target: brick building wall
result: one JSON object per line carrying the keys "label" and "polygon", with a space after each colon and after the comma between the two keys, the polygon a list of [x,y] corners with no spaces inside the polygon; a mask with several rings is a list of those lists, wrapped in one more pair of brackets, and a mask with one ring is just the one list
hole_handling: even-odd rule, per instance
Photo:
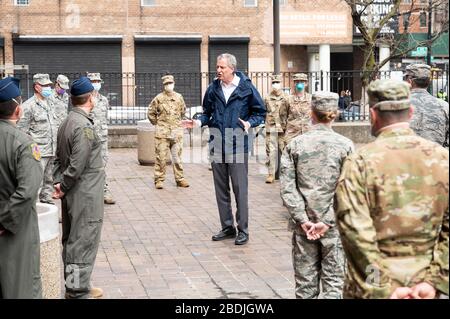
{"label": "brick building wall", "polygon": [[134,56],[134,35],[151,35],[198,34],[202,35],[201,57],[202,63],[202,71],[207,71],[208,51],[208,35],[246,35],[250,37],[249,53],[250,61],[250,69],[254,71],[269,70],[272,64],[272,44],[265,41],[264,29],[263,25],[268,22],[260,18],[268,16],[267,12],[272,12],[271,1],[259,1],[258,7],[243,7],[243,1],[220,0],[216,1],[185,1],[177,0],[166,2],[156,0],[157,5],[153,7],[147,7],[141,6],[141,0],[118,0],[100,1],[78,0],[30,0],[29,6],[13,6],[13,0],[0,0],[0,6],[2,14],[0,25],[0,35],[5,38],[6,63],[13,63],[12,33],[20,35],[123,35],[123,41],[122,46],[123,72],[134,72],[133,60]]}
{"label": "brick building wall", "polygon": [[[201,57],[202,71],[208,71],[208,35],[246,35],[250,37],[249,50],[249,71],[270,71],[273,67],[272,0],[259,0],[257,7],[244,7],[244,0],[208,0],[204,1],[184,0],[175,0],[169,1],[155,0],[157,6],[151,7],[141,6],[141,0],[115,0],[101,1],[79,0],[30,0],[29,6],[14,6],[14,0],[0,0],[1,15],[0,26],[0,35],[5,38],[6,63],[13,63],[13,55],[12,34],[25,35],[122,35],[122,67],[124,72],[134,72],[134,35],[167,34],[202,34]],[[348,16],[348,25],[351,30],[351,19],[348,6],[339,0],[298,1],[290,0],[280,10],[286,11],[311,12],[315,13],[346,12]],[[309,38],[302,39],[306,44],[331,43],[351,43],[351,31],[347,39]],[[288,49],[284,54],[286,60],[291,53]],[[306,65],[301,57],[300,66]]]}

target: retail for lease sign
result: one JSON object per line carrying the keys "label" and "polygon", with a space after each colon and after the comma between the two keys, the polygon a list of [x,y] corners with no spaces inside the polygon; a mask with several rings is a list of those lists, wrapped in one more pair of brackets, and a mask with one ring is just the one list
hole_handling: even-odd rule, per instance
{"label": "retail for lease sign", "polygon": [[339,43],[351,43],[352,38],[351,29],[351,18],[347,12],[314,12],[282,11],[280,14],[280,35],[282,44],[305,44],[314,43],[314,41],[318,41],[322,43],[326,42],[330,44]]}

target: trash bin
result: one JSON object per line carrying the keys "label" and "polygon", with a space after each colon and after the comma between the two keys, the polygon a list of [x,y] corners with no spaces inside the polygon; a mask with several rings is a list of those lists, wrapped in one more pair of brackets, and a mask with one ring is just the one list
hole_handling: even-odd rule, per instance
{"label": "trash bin", "polygon": [[55,205],[41,203],[37,203],[37,209],[40,238],[40,265],[43,294],[43,298],[48,299],[61,299],[62,265],[62,259],[60,251],[60,233],[58,207]]}
{"label": "trash bin", "polygon": [[141,165],[155,165],[155,143],[154,139],[155,133],[155,127],[151,124],[149,120],[145,120],[137,121],[137,128],[138,150],[138,160]]}
{"label": "trash bin", "polygon": [[[138,160],[140,165],[149,166],[153,166],[155,163],[155,127],[151,124],[149,120],[145,120],[137,121],[138,156]],[[166,156],[167,160],[167,164],[171,164],[170,154],[168,153]]]}

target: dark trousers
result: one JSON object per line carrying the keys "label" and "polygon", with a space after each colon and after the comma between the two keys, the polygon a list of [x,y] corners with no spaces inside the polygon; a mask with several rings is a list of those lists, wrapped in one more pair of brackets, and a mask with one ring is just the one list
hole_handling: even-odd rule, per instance
{"label": "dark trousers", "polygon": [[236,220],[238,226],[238,230],[248,234],[248,157],[246,153],[243,163],[218,163],[214,161],[212,163],[212,170],[213,174],[216,197],[222,228],[223,229],[234,225],[232,210],[230,188],[230,178],[237,205]]}

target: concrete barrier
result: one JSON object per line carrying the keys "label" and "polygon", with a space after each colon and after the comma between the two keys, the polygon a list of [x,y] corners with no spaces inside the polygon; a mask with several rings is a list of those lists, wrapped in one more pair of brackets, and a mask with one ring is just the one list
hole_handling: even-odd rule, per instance
{"label": "concrete barrier", "polygon": [[43,293],[43,297],[46,299],[61,299],[61,281],[62,263],[60,249],[60,239],[59,216],[57,206],[48,204],[37,203],[37,209],[40,238],[40,265]]}
{"label": "concrete barrier", "polygon": [[[374,140],[370,133],[370,123],[366,122],[338,122],[333,124],[333,129],[338,133],[345,136],[350,139],[356,144],[363,144],[368,143]],[[131,126],[109,126],[109,148],[138,148],[137,125]],[[184,144],[185,148],[189,146],[192,140],[189,134],[185,133]],[[208,138],[207,131],[203,130],[201,143],[204,145]],[[199,145],[196,140],[194,145]]]}

